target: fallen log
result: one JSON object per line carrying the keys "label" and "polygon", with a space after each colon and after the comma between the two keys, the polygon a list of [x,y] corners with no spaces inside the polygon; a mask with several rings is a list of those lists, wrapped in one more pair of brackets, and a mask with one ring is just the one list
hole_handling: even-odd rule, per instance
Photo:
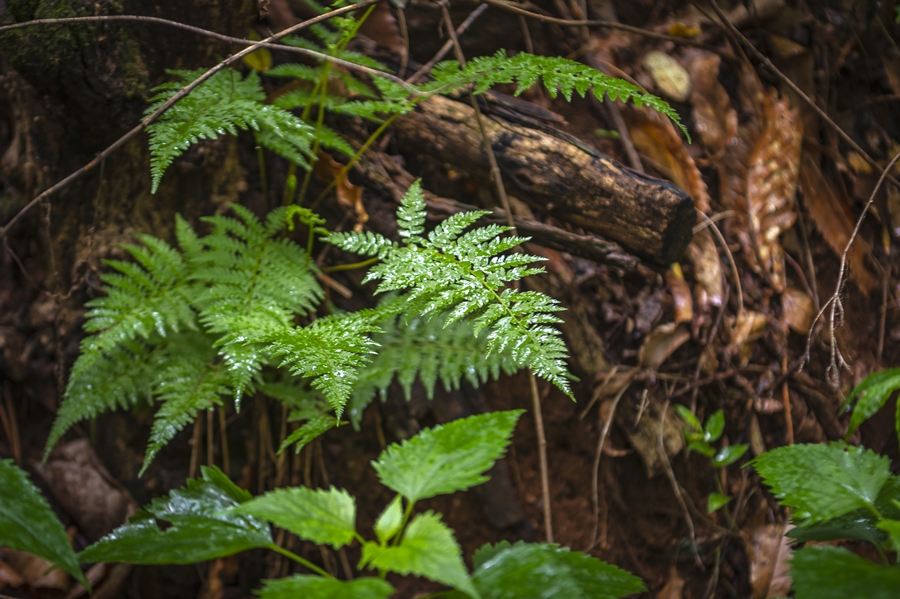
{"label": "fallen log", "polygon": [[[690,241],[696,218],[693,200],[687,194],[670,183],[639,174],[619,164],[580,140],[528,118],[517,119],[505,113],[503,117],[484,116],[487,132],[507,189],[514,196],[543,212],[619,243],[628,251],[658,266],[666,266],[679,259]],[[480,177],[489,178],[490,171],[472,106],[443,97],[434,97],[421,103],[415,111],[397,119],[392,129],[396,146],[403,155],[426,154]]]}

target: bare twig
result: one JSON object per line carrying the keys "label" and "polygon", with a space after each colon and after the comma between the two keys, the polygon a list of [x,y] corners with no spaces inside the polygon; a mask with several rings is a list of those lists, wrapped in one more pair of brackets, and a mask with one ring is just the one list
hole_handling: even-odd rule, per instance
{"label": "bare twig", "polygon": [[[424,65],[405,81],[410,84],[415,83],[431,70],[438,62],[442,60],[453,47],[453,38],[447,40],[436,54]],[[488,8],[488,4],[481,4],[474,10],[467,17],[455,31],[457,37],[462,35],[477,18]]]}
{"label": "bare twig", "polygon": [[[749,50],[754,57],[758,60],[773,74],[811,108],[815,111],[820,118],[831,128],[855,151],[869,164],[877,171],[883,168],[872,158],[806,94],[789,78],[776,68],[769,58],[757,49],[728,19],[715,0],[710,0],[711,5],[725,28]],[[892,176],[888,174],[888,180],[900,189],[900,183]],[[883,172],[888,173],[891,168],[886,168]]]}
{"label": "bare twig", "polygon": [[603,448],[613,421],[618,404],[624,394],[630,386],[630,380],[628,384],[623,385],[613,400],[607,417],[603,424],[594,458],[592,473],[592,504],[594,523],[592,535],[585,552],[589,552],[596,545],[599,528],[599,469]]}
{"label": "bare twig", "polygon": [[691,545],[694,552],[695,561],[700,568],[704,569],[698,550],[694,525],[680,486],[677,481],[668,456],[664,441],[664,434],[667,412],[670,401],[667,399],[664,404],[660,421],[658,441],[662,460],[674,493],[679,503],[689,530]]}
{"label": "bare twig", "polygon": [[848,256],[859,232],[863,221],[874,201],[889,172],[900,159],[899,152],[892,159],[880,176],[856,223],[842,254],[838,276],[833,294],[818,312],[811,325],[808,334],[805,352],[800,362],[800,370],[809,361],[813,334],[819,320],[829,309],[829,328],[830,362],[826,372],[830,383],[834,388],[838,388],[840,381],[840,370],[848,365],[838,347],[835,331],[842,324],[844,310],[842,301],[840,296],[846,283],[846,276]]}
{"label": "bare twig", "polygon": [[689,38],[666,35],[611,21],[585,19],[581,20],[558,18],[541,14],[523,9],[515,3],[502,0],[483,0],[481,1],[501,9],[541,21],[571,27],[593,27],[615,29],[625,31],[649,38],[668,41],[678,44],[702,48],[715,53],[721,53],[719,49],[702,42],[695,41]]}
{"label": "bare twig", "polygon": [[[218,72],[259,48],[273,43],[290,34],[315,24],[375,3],[379,0],[364,0],[358,3],[341,8],[297,24],[267,38],[259,42],[250,42],[236,38],[228,38],[243,44],[249,43],[248,47],[228,57],[180,90],[167,101],[133,128],[109,146],[88,163],[38,195],[17,213],[4,227],[0,228],[0,238],[5,237],[10,229],[26,213],[42,201],[95,168],[117,149],[154,122],[169,109]],[[36,24],[59,24],[67,19],[44,20],[37,21],[2,27],[0,31]],[[215,34],[216,38],[221,34]]]}
{"label": "bare twig", "polygon": [[[725,251],[730,264],[737,292],[738,310],[739,315],[744,313],[744,308],[742,286],[740,280],[740,276],[732,253],[722,233],[709,217],[705,215],[702,211],[697,210],[698,215],[702,218],[705,225],[712,229],[715,237],[719,242]],[[695,234],[699,230],[695,229]]]}

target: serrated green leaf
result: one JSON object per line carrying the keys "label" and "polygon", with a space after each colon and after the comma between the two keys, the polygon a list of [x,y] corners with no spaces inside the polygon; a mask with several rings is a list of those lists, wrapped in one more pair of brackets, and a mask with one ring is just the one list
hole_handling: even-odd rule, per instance
{"label": "serrated green leaf", "polygon": [[[250,500],[250,494],[233,483],[216,467],[202,467],[202,479],[189,479],[185,489],[173,490],[168,497],[158,498],[130,519],[129,523],[119,528],[90,546],[77,556],[81,562],[118,562],[140,564],[189,564],[226,556],[250,549],[273,545],[268,523],[255,518],[223,511]],[[171,524],[164,529],[158,525],[161,520]]]}
{"label": "serrated green leaf", "polygon": [[795,552],[791,563],[791,574],[795,599],[846,599],[856,597],[864,597],[868,599],[895,599],[900,589],[900,568],[871,562],[842,548],[825,546],[803,547]]}
{"label": "serrated green leaf", "polygon": [[79,562],[71,546],[63,526],[52,511],[44,498],[28,479],[27,475],[10,460],[0,459],[0,546],[25,551],[50,561],[70,574],[90,590],[90,586],[79,568]]}
{"label": "serrated green leaf", "polygon": [[717,441],[724,432],[725,420],[723,409],[719,409],[710,416],[707,420],[704,432],[704,440],[710,443]]}
{"label": "serrated green leaf", "polygon": [[424,430],[410,440],[389,446],[373,464],[383,484],[399,493],[412,503],[436,495],[456,492],[485,482],[488,478],[483,475],[505,451],[516,423],[523,410],[513,410],[479,415],[457,420],[444,425]]}
{"label": "serrated green leaf", "polygon": [[733,497],[714,492],[707,497],[707,513],[711,514],[727,504]]}
{"label": "serrated green leaf", "polygon": [[[878,528],[880,518],[871,510],[867,508],[861,508],[827,521],[813,524],[802,523],[786,533],[788,537],[795,539],[801,542],[812,541],[830,541],[842,539],[854,539],[868,541],[874,544],[882,544],[887,538],[885,533]],[[896,504],[900,496],[900,477],[892,476],[884,485],[875,503],[875,509],[881,517],[900,521],[900,505]]]}
{"label": "serrated green leaf", "polygon": [[740,444],[738,445],[726,446],[719,450],[712,458],[712,460],[714,467],[719,468],[725,467],[735,462],[744,456],[749,447],[747,444]]}
{"label": "serrated green leaf", "polygon": [[403,523],[403,512],[402,495],[397,495],[389,504],[378,518],[374,526],[374,530],[380,543],[384,545],[400,531]]}
{"label": "serrated green leaf", "polygon": [[646,587],[640,579],[617,567],[587,555],[551,544],[528,544],[521,542],[512,545],[505,541],[494,545],[486,545],[477,551],[474,557],[475,570],[472,580],[484,599],[539,599],[560,597],[568,599],[615,599],[646,591]]}
{"label": "serrated green leaf", "polygon": [[841,443],[832,443],[828,445],[814,444],[801,444],[778,448],[761,455],[752,462],[782,504],[795,508],[794,518],[803,523],[812,523],[825,521],[861,508],[872,508],[885,482],[890,478],[889,459],[862,448],[851,447]]}
{"label": "serrated green leaf", "polygon": [[338,548],[351,543],[355,536],[355,518],[356,514],[355,501],[346,491],[331,487],[328,491],[321,489],[314,490],[304,487],[294,487],[274,490],[229,510],[229,514],[242,514],[270,521],[277,526],[285,529],[301,538],[319,544],[328,544]]}
{"label": "serrated green leaf", "polygon": [[[900,367],[872,373],[855,387],[846,400],[845,405],[851,404],[854,400],[858,399],[852,413],[847,433],[845,438],[849,438],[863,422],[875,414],[887,401],[895,390],[900,389]],[[898,417],[897,430],[900,435],[900,411],[898,411]]]}
{"label": "serrated green leaf", "polygon": [[393,587],[385,581],[375,578],[358,578],[351,581],[347,581],[311,575],[293,575],[295,576],[274,580],[264,580],[264,587],[255,593],[263,599],[387,599],[394,591]]}
{"label": "serrated green leaf", "polygon": [[461,551],[450,529],[441,521],[440,516],[429,511],[414,518],[405,531],[399,545],[388,547],[373,543],[366,543],[363,547],[362,565],[403,574],[413,574],[449,585],[477,599],[480,597],[470,579],[463,561]]}

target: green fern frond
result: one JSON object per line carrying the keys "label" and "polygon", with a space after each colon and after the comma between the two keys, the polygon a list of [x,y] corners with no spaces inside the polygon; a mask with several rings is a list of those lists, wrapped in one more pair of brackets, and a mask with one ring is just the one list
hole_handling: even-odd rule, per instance
{"label": "green fern frond", "polygon": [[217,364],[216,353],[207,335],[192,334],[183,336],[179,343],[168,346],[157,366],[158,382],[153,392],[163,404],[156,413],[145,458],[140,475],[145,471],[160,449],[170,442],[180,430],[195,420],[198,412],[221,404],[223,395],[230,393],[230,376],[221,365]]}
{"label": "green fern frond", "polygon": [[281,208],[271,212],[264,225],[250,211],[235,204],[232,208],[240,219],[218,215],[204,219],[213,225],[212,233],[200,240],[206,250],[193,259],[194,279],[205,286],[196,303],[201,307],[200,319],[207,331],[218,336],[216,343],[232,374],[236,402],[251,387],[266,358],[261,345],[247,341],[263,331],[290,326],[294,314],[311,311],[324,295],[311,270],[312,264],[306,252],[292,241],[277,236],[287,222],[287,209]]}
{"label": "green fern frond", "polygon": [[82,352],[72,368],[66,390],[48,439],[45,451],[45,458],[68,429],[77,422],[95,417],[101,413],[131,406],[142,400],[150,400],[155,379],[155,355],[148,344],[135,340],[123,342],[108,352],[102,352],[94,341],[95,337],[89,337],[82,344]]}
{"label": "green fern frond", "polygon": [[466,317],[474,318],[475,332],[487,332],[487,352],[507,352],[517,366],[532,368],[535,374],[551,382],[568,395],[572,395],[565,360],[568,355],[558,329],[550,325],[561,322],[555,314],[563,309],[556,300],[538,292],[519,292],[505,285],[543,270],[530,266],[543,258],[521,254],[506,256],[499,254],[525,240],[521,238],[498,238],[508,228],[488,226],[463,235],[463,231],[483,214],[478,212],[457,214],[447,219],[426,237],[422,237],[425,217],[425,204],[420,186],[417,181],[409,189],[398,212],[401,234],[406,245],[395,245],[374,233],[338,233],[330,235],[327,240],[342,249],[382,257],[382,262],[372,267],[364,281],[380,280],[378,291],[409,291],[405,296],[408,311],[424,315],[448,312],[447,324]]}
{"label": "green fern frond", "polygon": [[374,121],[381,121],[384,115],[405,114],[411,112],[415,107],[415,102],[409,96],[409,91],[394,81],[376,76],[372,79],[381,94],[381,99],[349,102],[344,103],[334,108],[334,112],[350,116],[355,116]]}
{"label": "green fern frond", "polygon": [[[313,89],[294,89],[286,92],[278,96],[273,100],[272,104],[277,107],[286,110],[291,110],[299,108],[304,108],[313,101],[312,95]],[[346,103],[347,99],[329,94],[324,99],[324,107],[326,111],[335,111],[337,107]],[[322,102],[321,94],[317,94],[316,100]]]}
{"label": "green fern frond", "polygon": [[361,367],[369,361],[376,345],[367,335],[380,330],[369,317],[350,314],[343,316],[322,318],[305,327],[285,327],[272,330],[265,338],[264,344],[272,357],[281,360],[280,367],[285,366],[296,376],[312,378],[311,386],[322,394],[334,410],[338,419],[342,414]]}
{"label": "green fern frond", "polygon": [[148,236],[138,236],[145,246],[129,245],[122,246],[137,262],[110,260],[105,263],[119,272],[103,274],[102,278],[108,295],[88,301],[85,305],[90,309],[86,315],[87,321],[83,328],[88,332],[97,333],[90,342],[96,352],[111,352],[121,343],[137,339],[148,339],[154,332],[164,338],[169,332],[196,328],[195,315],[190,305],[192,290],[186,279],[187,265],[180,253],[161,240]]}
{"label": "green fern frond", "polygon": [[433,82],[422,86],[422,91],[446,93],[471,84],[475,85],[475,93],[482,93],[494,85],[513,83],[517,85],[516,96],[541,80],[553,98],[560,92],[569,102],[574,91],[583,97],[590,88],[601,102],[605,95],[612,100],[632,101],[638,106],[646,105],[672,119],[682,130],[690,142],[690,136],[675,110],[665,101],[623,80],[611,77],[586,65],[564,58],[543,56],[521,53],[510,57],[502,50],[491,56],[477,57],[468,62],[465,68],[461,69],[457,61],[447,61],[436,65],[432,72]]}
{"label": "green fern frond", "polygon": [[446,390],[458,389],[462,379],[477,387],[502,374],[511,375],[520,368],[509,351],[498,350],[488,352],[489,343],[487,334],[478,334],[473,323],[466,320],[451,322],[448,313],[443,313],[432,318],[395,316],[380,323],[382,331],[372,337],[379,347],[377,356],[361,372],[350,401],[350,421],[361,418],[362,410],[378,393],[386,391],[395,377],[409,401],[413,384],[417,378],[422,382],[428,398],[433,399],[435,385],[439,379]]}
{"label": "green fern frond", "polygon": [[[193,144],[202,139],[214,139],[226,133],[236,135],[239,129],[263,132],[263,137],[276,151],[291,149],[287,158],[304,165],[313,136],[313,129],[297,117],[277,107],[264,104],[265,95],[255,71],[243,79],[240,74],[231,70],[224,70],[217,73],[172,107],[147,128],[150,137],[152,192],[156,191],[164,172],[173,160]],[[205,72],[201,70],[169,71],[180,80],[156,87],[157,92],[146,114],[152,113],[185,85]]]}

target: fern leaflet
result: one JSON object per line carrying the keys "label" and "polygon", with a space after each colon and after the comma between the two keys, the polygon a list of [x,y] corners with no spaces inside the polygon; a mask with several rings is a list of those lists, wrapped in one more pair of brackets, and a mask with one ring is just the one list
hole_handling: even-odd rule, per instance
{"label": "fern leaflet", "polygon": [[402,202],[398,217],[402,245],[394,244],[374,233],[334,233],[325,239],[342,249],[382,257],[384,261],[371,268],[364,281],[380,280],[378,292],[410,290],[404,297],[409,312],[432,316],[447,311],[446,327],[462,318],[472,318],[476,335],[486,330],[488,352],[507,352],[516,366],[532,368],[535,374],[551,382],[571,397],[570,377],[564,361],[568,354],[559,332],[553,325],[561,320],[554,314],[563,309],[556,300],[537,292],[519,292],[505,285],[543,270],[530,266],[542,258],[523,254],[501,255],[527,239],[516,237],[498,237],[509,228],[493,225],[463,232],[485,212],[458,213],[445,220],[424,237],[425,208],[420,186],[417,181],[409,189]]}
{"label": "fern leaflet", "polygon": [[[155,194],[165,169],[187,148],[201,139],[214,139],[227,132],[236,136],[238,129],[252,129],[259,135],[258,142],[305,167],[310,156],[310,147],[314,135],[311,127],[289,112],[274,106],[264,104],[265,95],[255,71],[245,78],[233,70],[224,70],[217,73],[172,107],[147,128],[150,137],[152,190]],[[194,80],[206,71],[201,69],[169,71],[180,80],[166,83],[155,88],[156,94],[146,112],[148,116],[181,89],[184,84]]]}

